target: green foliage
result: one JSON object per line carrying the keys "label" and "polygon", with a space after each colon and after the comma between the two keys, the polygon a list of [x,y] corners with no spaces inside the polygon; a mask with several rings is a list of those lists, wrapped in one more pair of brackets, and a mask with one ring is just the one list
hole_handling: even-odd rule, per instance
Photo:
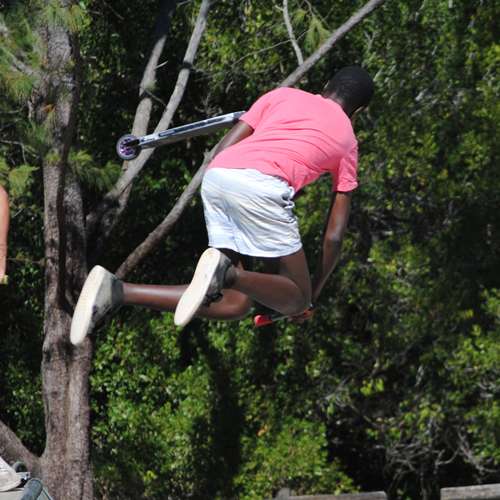
{"label": "green foliage", "polygon": [[17,101],[21,101],[26,99],[30,96],[34,86],[34,79],[30,76],[23,73],[15,69],[9,64],[7,64],[5,60],[0,60],[0,70],[2,74],[1,84],[3,89],[8,92],[11,97]]}
{"label": "green foliage", "polygon": [[304,44],[307,50],[311,53],[319,47],[329,36],[331,32],[324,24],[321,18],[313,13],[311,13],[309,24],[304,41]]}
{"label": "green foliage", "polygon": [[22,165],[11,170],[8,177],[11,195],[15,198],[25,194],[27,189],[33,181],[32,173],[38,168],[27,165]]}
{"label": "green foliage", "polygon": [[257,439],[248,439],[247,445],[252,449],[248,456],[236,481],[236,485],[241,487],[242,493],[239,498],[257,499],[269,497],[278,486],[291,488],[298,494],[311,494],[328,492],[332,494],[339,494],[352,489],[352,482],[340,469],[338,461],[327,461],[326,439],[324,426],[304,420],[290,418],[280,422],[279,431],[265,426],[257,432]]}
{"label": "green foliage", "polygon": [[32,156],[38,160],[44,159],[48,153],[50,153],[52,140],[51,133],[45,124],[39,124],[31,120],[22,120],[17,126],[17,132],[23,145]]}
{"label": "green foliage", "polygon": [[[248,332],[248,321],[232,333],[222,324],[216,324],[207,332],[180,333],[173,328],[171,315],[150,320],[145,331],[135,320],[115,321],[100,343],[92,377],[96,418],[93,434],[99,466],[98,484],[101,491],[120,497],[137,495],[146,498],[161,498],[167,492],[176,497],[244,498],[253,499],[268,497],[283,486],[291,486],[298,492],[352,491],[353,483],[342,471],[338,460],[329,459],[324,425],[315,419],[304,419],[304,408],[296,407],[284,419],[280,411],[274,415],[272,398],[285,397],[286,389],[277,388],[277,393],[255,379],[259,371],[254,360],[263,340]],[[296,369],[284,359],[277,370],[285,378]],[[124,470],[128,471],[127,492],[119,490],[120,481],[116,480]],[[294,336],[287,336],[280,350],[294,349]]]}
{"label": "green foliage", "polygon": [[[135,491],[138,496],[154,497],[164,486],[162,481],[167,481],[167,489],[181,496],[189,490],[191,457],[194,451],[190,437],[197,419],[203,418],[207,403],[206,383],[200,370],[186,370],[178,374],[171,374],[170,364],[175,364],[179,355],[175,345],[175,332],[160,337],[161,322],[152,322],[146,337],[131,328],[110,330],[110,338],[114,338],[113,346],[104,342],[99,352],[99,359],[94,368],[93,382],[98,389],[95,394],[95,409],[100,412],[105,411],[108,417],[93,429],[94,440],[97,444],[98,459],[105,457],[99,474],[101,487],[119,496],[126,495],[114,490],[120,485],[115,480],[122,474],[124,466],[131,478],[126,485],[128,495]],[[153,356],[156,363],[143,365],[144,350],[137,350],[137,341]],[[109,453],[114,457],[112,461],[108,460]],[[167,392],[157,389],[167,387]]]}
{"label": "green foliage", "polygon": [[0,14],[0,87],[14,99],[20,102],[28,99],[38,81],[37,71],[41,68],[41,42],[39,37],[30,22],[33,18],[33,12],[26,9],[24,5],[20,4],[11,9],[4,15]]}
{"label": "green foliage", "polygon": [[4,159],[0,157],[0,182],[8,189],[10,194],[14,199],[29,194],[29,188],[33,181],[33,172],[37,170],[37,168],[29,165],[24,164],[14,168],[10,169]]}
{"label": "green foliage", "polygon": [[77,32],[89,26],[89,19],[86,12],[84,2],[80,2],[79,4],[70,4],[69,7],[63,6],[59,0],[51,0],[47,2],[42,10],[41,17],[42,22],[48,25],[64,27],[68,28],[72,32]]}
{"label": "green foliage", "polygon": [[112,161],[108,161],[104,167],[97,166],[93,157],[88,152],[81,150],[76,151],[71,151],[68,159],[68,163],[70,167],[76,175],[86,186],[99,192],[103,192],[110,189],[113,186],[121,172],[120,166]]}
{"label": "green foliage", "polygon": [[41,70],[45,48],[37,35],[35,19],[38,11],[34,2],[9,2],[9,8],[1,11],[0,20],[0,118],[0,183],[9,190],[10,216],[9,249],[7,263],[9,286],[0,287],[0,375],[0,418],[14,429],[17,435],[34,453],[42,454],[45,441],[45,423],[40,371],[42,343],[44,290],[43,205],[43,195],[41,187],[41,159],[47,150],[47,145],[50,141],[46,130],[36,126],[28,118],[28,102],[40,81],[38,77]]}
{"label": "green foliage", "polygon": [[500,292],[495,288],[484,294],[484,310],[491,322],[490,327],[486,329],[478,324],[473,325],[470,334],[463,337],[446,366],[454,389],[448,395],[451,407],[459,410],[456,414],[459,442],[468,461],[474,466],[479,466],[483,472],[496,470],[500,464],[500,408],[499,404],[500,386]]}

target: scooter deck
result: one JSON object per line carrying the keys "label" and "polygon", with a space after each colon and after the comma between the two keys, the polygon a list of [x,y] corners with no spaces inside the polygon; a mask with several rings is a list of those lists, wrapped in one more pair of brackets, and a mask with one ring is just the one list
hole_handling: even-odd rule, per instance
{"label": "scooter deck", "polygon": [[134,141],[127,142],[127,146],[139,146],[142,148],[150,148],[173,143],[184,139],[202,135],[206,135],[227,127],[229,125],[238,121],[239,117],[243,115],[245,111],[240,111],[219,116],[180,126],[160,132],[144,136],[137,138],[137,143]]}
{"label": "scooter deck", "polygon": [[139,137],[129,134],[122,136],[117,142],[116,147],[116,151],[119,157],[125,161],[135,160],[143,149],[152,148],[176,142],[193,137],[212,133],[236,123],[241,116],[246,112],[238,111],[210,118],[196,122],[176,127],[159,132]]}

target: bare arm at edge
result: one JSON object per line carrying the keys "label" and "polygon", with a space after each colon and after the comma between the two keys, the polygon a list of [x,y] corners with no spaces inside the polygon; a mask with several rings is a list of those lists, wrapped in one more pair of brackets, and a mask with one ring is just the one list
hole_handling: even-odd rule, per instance
{"label": "bare arm at edge", "polygon": [[237,143],[249,136],[253,133],[254,129],[245,122],[240,119],[229,131],[224,137],[219,144],[216,149],[214,153],[214,157],[219,153],[228,147]]}
{"label": "bare arm at edge", "polygon": [[332,195],[329,213],[325,227],[322,246],[314,276],[312,286],[312,298],[314,304],[316,302],[327,280],[336,266],[340,257],[342,243],[349,219],[351,203],[351,192],[337,192]]}
{"label": "bare arm at edge", "polygon": [[4,278],[6,271],[7,246],[7,242],[9,226],[9,200],[8,195],[5,189],[0,185],[0,281]]}

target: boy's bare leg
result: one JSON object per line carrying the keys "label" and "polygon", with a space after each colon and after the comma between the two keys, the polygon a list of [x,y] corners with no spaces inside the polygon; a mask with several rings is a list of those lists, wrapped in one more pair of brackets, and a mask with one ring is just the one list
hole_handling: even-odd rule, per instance
{"label": "boy's bare leg", "polygon": [[[290,315],[300,314],[309,306],[311,299],[311,286],[308,268],[303,249],[291,255],[274,259],[265,259],[267,266],[279,274],[269,273],[258,273],[244,270],[238,254],[224,250],[234,264],[226,270],[223,287],[225,292],[220,302],[214,302],[208,307],[203,306],[196,312],[199,316],[216,319],[238,319],[245,315],[250,308],[252,299],[283,314]],[[178,312],[178,306],[186,286],[135,285],[123,282],[100,266],[96,266],[89,274],[79,297],[72,320],[70,339],[74,345],[80,344],[99,321],[105,316],[124,304],[145,306],[157,309]],[[178,325],[185,324],[178,321]]]}
{"label": "boy's bare leg", "polygon": [[285,315],[295,315],[301,313],[311,305],[311,282],[307,263],[304,251],[302,249],[295,253],[284,257],[268,259],[263,259],[267,273],[263,273],[247,271],[241,268],[237,268],[234,273],[234,279],[231,288],[244,294],[256,301],[268,307]]}
{"label": "boy's bare leg", "polygon": [[[263,258],[266,272],[253,272],[245,270],[239,262],[238,267],[232,266],[227,267],[227,260],[220,260],[218,256],[221,252],[229,256],[234,263],[233,255],[223,248],[219,252],[208,249],[203,255],[199,262],[192,282],[186,289],[186,293],[173,296],[169,306],[178,301],[175,313],[174,321],[179,326],[184,326],[194,314],[200,313],[206,317],[213,317],[207,309],[197,310],[192,304],[200,304],[205,292],[208,278],[213,282],[217,268],[208,268],[215,259],[224,275],[220,274],[211,293],[217,295],[221,288],[226,290],[226,301],[230,296],[227,289],[240,294],[244,297],[248,297],[259,303],[284,315],[297,315],[303,313],[311,304],[311,282],[305,255],[302,249],[290,255],[277,258]],[[208,269],[207,274],[201,274]],[[203,261],[204,255],[208,260]],[[224,315],[224,310],[222,306],[221,311]]]}
{"label": "boy's bare leg", "polygon": [[[165,311],[174,311],[187,285],[175,286],[137,285],[123,282],[101,266],[95,266],[88,275],[83,287],[76,305],[72,320],[70,332],[70,340],[75,345],[81,344],[100,320],[111,314],[124,304],[144,306]],[[199,316],[215,319],[239,319],[247,314],[251,305],[251,299],[241,292],[234,290],[226,290],[225,296],[218,302],[214,302],[208,307],[203,306],[197,311]],[[235,252],[226,250],[225,252],[231,261],[230,269],[243,268],[241,262],[241,256]]]}
{"label": "boy's bare leg", "polygon": [[[124,301],[124,305],[131,305],[140,306],[163,311],[174,311],[180,298],[188,285],[161,286],[159,285],[147,285],[123,283]],[[251,299],[245,294],[235,290],[227,289],[223,289],[223,297],[220,301],[212,303],[209,307],[202,306],[197,312],[197,316],[210,319],[233,320],[241,319],[247,315],[252,303]]]}
{"label": "boy's bare leg", "polygon": [[[162,311],[175,311],[178,303],[181,297],[188,285],[145,285],[139,284],[123,283],[123,304],[128,305],[141,306]],[[247,295],[236,290],[228,289],[223,289],[223,297],[220,301],[211,303],[209,307],[202,306],[198,311],[196,316],[210,319],[231,320],[241,319],[247,315],[252,305],[252,300]],[[221,249],[231,260],[236,269],[243,269],[240,255],[232,250],[226,249]]]}
{"label": "boy's bare leg", "polygon": [[[197,312],[196,316],[212,319],[236,320],[246,316],[252,304],[252,299],[274,310],[287,315],[299,314],[309,307],[311,300],[311,282],[306,257],[302,249],[295,253],[284,257],[263,259],[265,273],[246,271],[241,264],[239,255],[226,249],[222,249],[238,266],[231,269],[229,278],[231,288],[223,289],[223,297],[221,301],[212,303],[209,307],[202,306]],[[174,311],[187,285],[166,286],[156,285],[140,285],[123,283],[124,304],[140,306],[166,311]]]}

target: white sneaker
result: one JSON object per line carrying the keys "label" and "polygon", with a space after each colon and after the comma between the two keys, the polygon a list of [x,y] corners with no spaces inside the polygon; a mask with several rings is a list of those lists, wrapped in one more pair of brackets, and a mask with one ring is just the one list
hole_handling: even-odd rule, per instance
{"label": "white sneaker", "polygon": [[123,285],[121,281],[101,266],[95,266],[88,275],[81,292],[72,319],[70,337],[72,344],[76,345],[80,344],[93,329],[98,322],[107,314],[115,310],[123,304]]}
{"label": "white sneaker", "polygon": [[194,275],[190,284],[181,297],[175,310],[174,321],[175,325],[183,327],[190,321],[202,305],[208,305],[212,302],[219,300],[222,296],[221,290],[224,286],[225,276],[227,271],[232,264],[230,259],[220,251],[214,248],[209,248],[203,253],[198,262]]}
{"label": "white sneaker", "polygon": [[0,456],[0,492],[8,491],[17,487],[21,482],[21,477],[16,473],[12,467],[10,467]]}

